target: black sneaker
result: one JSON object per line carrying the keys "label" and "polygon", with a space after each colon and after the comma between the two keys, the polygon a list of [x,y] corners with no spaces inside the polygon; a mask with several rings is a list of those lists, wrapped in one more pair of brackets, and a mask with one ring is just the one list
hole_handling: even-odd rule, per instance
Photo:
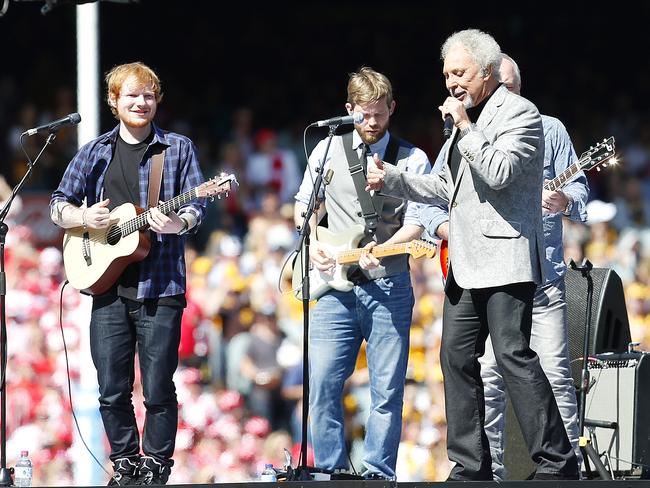
{"label": "black sneaker", "polygon": [[532,479],[534,480],[551,481],[560,481],[577,480],[581,479],[578,473],[569,474],[559,473],[548,473],[542,472],[540,473],[536,473]]}
{"label": "black sneaker", "polygon": [[138,480],[138,461],[136,458],[135,460],[127,458],[118,458],[113,463],[114,474],[108,483],[108,486],[117,486],[136,485]]}
{"label": "black sneaker", "polygon": [[167,483],[171,470],[170,465],[161,462],[149,456],[141,456],[140,464],[138,468],[138,476],[137,485],[164,485]]}
{"label": "black sneaker", "polygon": [[394,481],[388,477],[382,474],[371,472],[372,473],[367,473],[363,475],[363,479],[367,481]]}

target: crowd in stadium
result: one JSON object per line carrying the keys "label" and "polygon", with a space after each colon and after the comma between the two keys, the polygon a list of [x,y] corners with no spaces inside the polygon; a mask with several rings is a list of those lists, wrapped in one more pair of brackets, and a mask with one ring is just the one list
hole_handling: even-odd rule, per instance
{"label": "crowd in stadium", "polygon": [[[188,239],[188,305],[183,318],[179,368],[175,377],[181,417],[171,484],[255,480],[264,464],[285,465],[285,449],[292,453],[295,466],[301,449],[303,310],[292,289],[292,263],[297,236],[293,221],[293,198],[306,163],[301,134],[288,127],[260,126],[251,107],[233,109],[227,128],[217,131],[207,127],[194,128],[191,121],[161,110],[159,125],[190,135],[197,144],[205,177],[223,172],[236,175],[238,184],[227,198],[208,204],[208,215],[199,232]],[[29,181],[12,205],[5,249],[7,288],[7,454],[12,466],[22,449],[28,449],[35,466],[34,485],[71,485],[73,481],[73,439],[78,435],[72,414],[81,377],[94,374],[86,352],[89,298],[68,286],[62,290],[65,278],[59,241],[44,242],[41,229],[22,214],[29,197],[50,195],[77,146],[73,130],[62,131],[37,165]],[[586,174],[591,188],[587,225],[565,222],[565,257],[580,262],[586,257],[598,268],[612,268],[623,281],[631,335],[640,350],[650,350],[650,139],[647,124],[629,128],[615,122],[570,130],[575,143],[596,142],[610,133],[617,137],[618,165]],[[439,356],[443,286],[438,258],[411,260],[411,274],[416,296],[397,475],[400,481],[444,480],[450,471],[445,449],[446,430]],[[20,132],[41,122],[34,105],[27,102],[1,114],[3,143],[1,200],[3,205],[27,168],[26,158],[19,143]],[[363,350],[344,397],[351,462],[358,470],[368,395]],[[74,111],[72,91],[61,89],[51,113],[39,116],[56,118]],[[29,139],[26,149],[32,157],[44,141],[36,137]],[[68,394],[68,381],[72,382],[72,406]],[[576,145],[578,155],[587,148]]]}

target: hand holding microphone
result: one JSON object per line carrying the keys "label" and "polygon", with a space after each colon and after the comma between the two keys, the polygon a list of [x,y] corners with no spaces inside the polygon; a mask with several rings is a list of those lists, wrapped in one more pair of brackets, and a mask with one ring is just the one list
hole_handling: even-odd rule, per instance
{"label": "hand holding microphone", "polygon": [[444,120],[443,127],[443,136],[445,140],[451,136],[454,126],[460,128],[465,125],[463,121],[466,121],[468,125],[470,122],[464,107],[463,102],[452,96],[448,96],[445,100],[442,105],[437,108],[441,111]]}

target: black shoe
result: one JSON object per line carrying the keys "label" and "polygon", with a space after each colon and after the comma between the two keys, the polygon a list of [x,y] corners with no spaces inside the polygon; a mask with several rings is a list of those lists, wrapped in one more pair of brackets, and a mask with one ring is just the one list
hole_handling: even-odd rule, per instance
{"label": "black shoe", "polygon": [[363,476],[343,471],[335,471],[335,472],[331,474],[331,480],[355,480],[362,481],[366,479]]}
{"label": "black shoe", "polygon": [[573,474],[555,473],[546,473],[542,472],[540,473],[535,473],[533,480],[562,481],[575,480],[579,480],[580,478],[578,473]]}
{"label": "black shoe", "polygon": [[108,486],[121,486],[134,485],[138,484],[138,459],[119,458],[113,462],[113,466],[114,472],[113,476],[108,483]]}
{"label": "black shoe", "polygon": [[363,475],[363,479],[367,480],[368,481],[392,481],[391,479],[384,475],[377,473],[367,473]]}
{"label": "black shoe", "polygon": [[149,456],[143,456],[140,461],[140,464],[138,468],[138,476],[137,485],[164,485],[167,483],[171,470],[170,465],[159,461]]}

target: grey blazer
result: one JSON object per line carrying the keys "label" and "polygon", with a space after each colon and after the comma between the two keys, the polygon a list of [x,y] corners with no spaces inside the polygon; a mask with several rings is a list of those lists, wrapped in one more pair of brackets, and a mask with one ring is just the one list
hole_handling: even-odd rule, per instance
{"label": "grey blazer", "polygon": [[[438,174],[419,175],[402,172],[390,165],[385,165],[386,175],[382,192],[421,203],[449,203],[449,258],[456,282],[464,289],[493,287],[514,283],[531,281],[539,284],[543,282],[543,255],[544,249],[541,204],[543,177],[544,140],[541,118],[537,108],[528,100],[510,92],[502,85],[497,88],[484,107],[473,129],[458,141],[458,148],[462,156],[456,182],[452,181],[449,169],[450,143],[443,146],[446,164]],[[454,129],[450,142],[455,139],[458,130]]]}

